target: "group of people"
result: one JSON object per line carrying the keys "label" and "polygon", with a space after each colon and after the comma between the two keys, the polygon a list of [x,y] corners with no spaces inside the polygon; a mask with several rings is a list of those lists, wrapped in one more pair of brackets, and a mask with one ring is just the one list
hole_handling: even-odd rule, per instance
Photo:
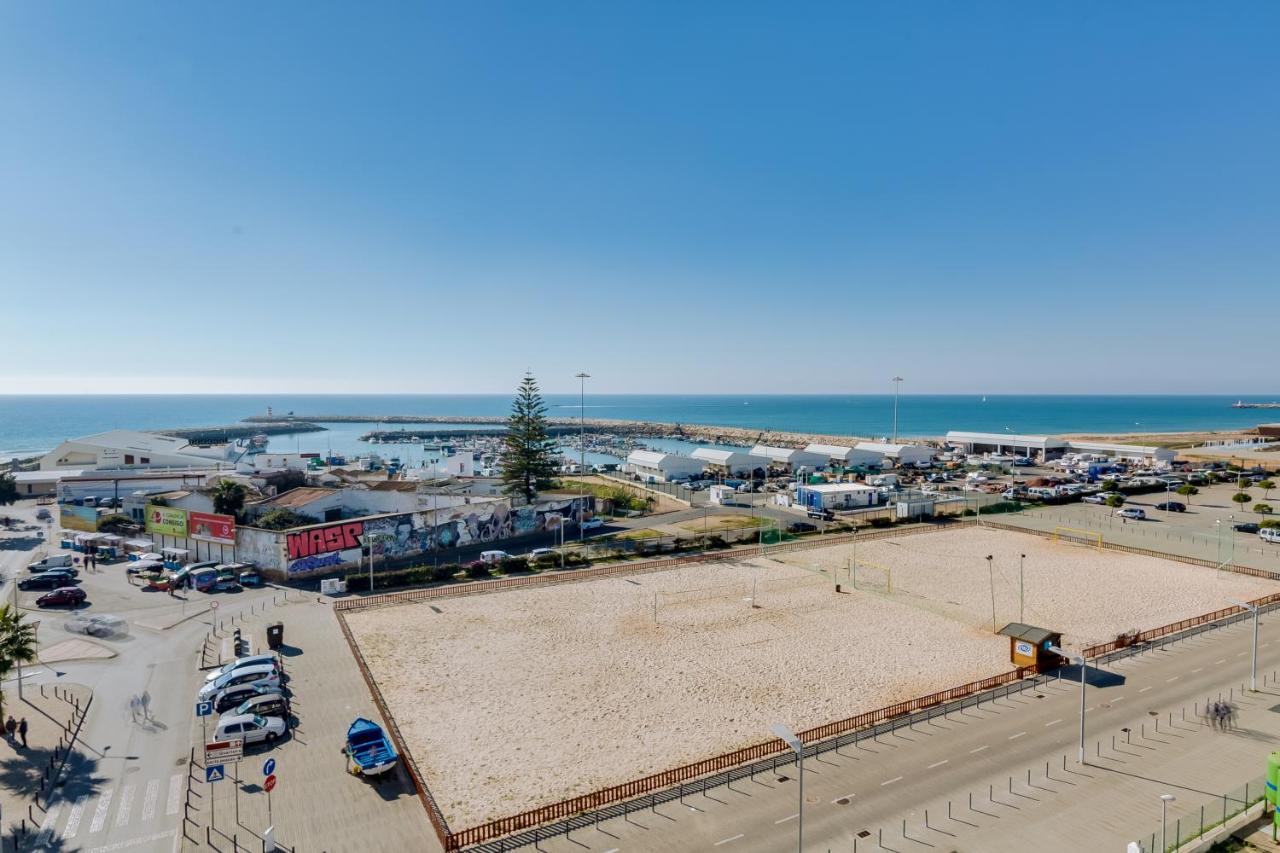
{"label": "group of people", "polygon": [[134,722],[139,721],[139,714],[141,714],[143,722],[151,719],[150,706],[151,698],[148,691],[144,691],[141,695],[134,695],[130,700],[130,705],[131,715]]}
{"label": "group of people", "polygon": [[1205,717],[1210,725],[1220,730],[1226,730],[1234,728],[1235,724],[1236,710],[1232,704],[1226,702],[1217,701],[1207,704]]}
{"label": "group of people", "polygon": [[5,736],[7,741],[11,744],[17,744],[17,740],[20,738],[22,748],[26,748],[27,744],[28,722],[24,716],[19,722],[11,714],[4,724]]}
{"label": "group of people", "polygon": [[97,568],[97,550],[95,546],[90,545],[85,548],[83,563],[84,567],[87,572],[95,572]]}

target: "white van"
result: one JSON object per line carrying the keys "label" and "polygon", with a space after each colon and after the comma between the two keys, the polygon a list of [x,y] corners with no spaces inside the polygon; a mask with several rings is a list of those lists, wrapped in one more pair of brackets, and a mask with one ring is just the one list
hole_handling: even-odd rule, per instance
{"label": "white van", "polygon": [[28,569],[33,572],[40,572],[56,568],[71,568],[74,564],[73,556],[69,554],[60,554],[45,557],[29,564]]}
{"label": "white van", "polygon": [[486,564],[496,564],[513,556],[503,550],[490,550],[484,551],[480,554],[480,561]]}
{"label": "white van", "polygon": [[1262,540],[1272,544],[1280,544],[1280,528],[1273,528],[1264,528],[1260,529],[1258,535]]}
{"label": "white van", "polygon": [[874,487],[891,486],[896,486],[898,483],[898,478],[896,474],[881,474],[870,479],[869,484]]}

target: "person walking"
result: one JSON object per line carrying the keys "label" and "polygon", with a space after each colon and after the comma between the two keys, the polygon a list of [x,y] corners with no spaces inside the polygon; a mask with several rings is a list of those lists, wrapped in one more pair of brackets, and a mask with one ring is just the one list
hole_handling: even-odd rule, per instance
{"label": "person walking", "polygon": [[15,732],[17,727],[17,723],[14,717],[10,715],[4,725],[6,740],[12,743],[14,739]]}
{"label": "person walking", "polygon": [[27,741],[28,723],[25,717],[23,717],[18,724],[17,731],[21,739],[23,749],[27,748],[28,744]]}
{"label": "person walking", "polygon": [[144,693],[141,695],[140,700],[141,707],[143,712],[144,720],[150,720],[151,716],[149,708],[151,699],[149,692],[144,690]]}
{"label": "person walking", "polygon": [[130,707],[132,720],[137,723],[139,709],[141,705],[140,699],[136,694],[130,698]]}

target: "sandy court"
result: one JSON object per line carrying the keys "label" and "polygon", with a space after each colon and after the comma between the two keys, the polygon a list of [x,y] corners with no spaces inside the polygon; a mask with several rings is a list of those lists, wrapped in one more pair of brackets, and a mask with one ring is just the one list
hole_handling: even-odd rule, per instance
{"label": "sandy court", "polygon": [[857,558],[893,568],[893,595],[869,576],[866,589],[835,595],[829,570],[842,574],[853,549],[839,546],[737,563],[705,564],[672,571],[353,612],[347,620],[429,785],[452,827],[461,828],[762,741],[774,721],[802,729],[1008,670],[1008,640],[991,634],[987,553],[994,555],[1000,623],[1017,617],[1017,554],[1026,553],[1027,621],[1063,630],[1070,645],[1096,641],[1134,627],[1149,627],[1220,607],[1226,597],[1253,597],[1275,590],[1273,583],[1155,559],[1096,551],[1011,532],[964,530],[860,543]]}

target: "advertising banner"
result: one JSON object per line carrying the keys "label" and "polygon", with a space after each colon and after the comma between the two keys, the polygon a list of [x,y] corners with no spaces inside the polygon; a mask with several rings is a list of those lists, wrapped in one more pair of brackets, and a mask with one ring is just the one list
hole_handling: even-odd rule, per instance
{"label": "advertising banner", "polygon": [[146,508],[146,524],[145,528],[148,533],[178,537],[187,537],[187,510],[148,504]]}
{"label": "advertising banner", "polygon": [[233,516],[189,511],[187,518],[188,537],[193,539],[231,545],[235,545],[235,520]]}
{"label": "advertising banner", "polygon": [[95,532],[97,528],[98,513],[95,507],[86,507],[67,504],[63,504],[60,509],[60,526],[64,529],[86,532]]}

